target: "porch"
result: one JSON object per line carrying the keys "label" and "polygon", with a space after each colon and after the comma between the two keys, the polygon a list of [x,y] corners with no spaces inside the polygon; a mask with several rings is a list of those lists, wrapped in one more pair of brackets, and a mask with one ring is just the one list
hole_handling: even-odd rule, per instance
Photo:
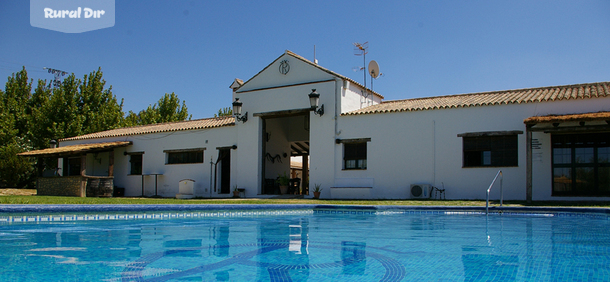
{"label": "porch", "polygon": [[[38,166],[37,195],[60,196],[91,197],[111,197],[115,194],[114,187],[114,149],[117,148],[132,145],[132,141],[118,141],[116,142],[111,142],[88,144],[84,144],[60,147],[53,147],[45,149],[21,153],[19,155],[25,157],[34,157],[38,158]],[[107,153],[108,175],[104,176],[95,176],[87,174],[87,154]],[[52,170],[51,173],[45,173],[44,166],[44,159],[53,159],[57,160],[61,158],[74,160],[70,163],[71,167],[64,167],[62,172],[58,169]]]}

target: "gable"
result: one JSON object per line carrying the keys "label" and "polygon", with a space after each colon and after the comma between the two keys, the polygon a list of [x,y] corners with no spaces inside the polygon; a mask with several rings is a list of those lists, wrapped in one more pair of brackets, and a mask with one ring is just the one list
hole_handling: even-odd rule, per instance
{"label": "gable", "polygon": [[307,83],[331,80],[338,76],[328,72],[305,59],[289,51],[287,51],[279,57],[249,80],[239,87],[236,92],[241,93],[256,90],[295,85]]}

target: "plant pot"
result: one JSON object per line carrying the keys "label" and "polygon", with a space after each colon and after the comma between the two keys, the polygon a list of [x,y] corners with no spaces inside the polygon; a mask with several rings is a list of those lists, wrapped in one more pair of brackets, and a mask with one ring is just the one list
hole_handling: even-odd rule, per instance
{"label": "plant pot", "polygon": [[233,191],[233,197],[235,198],[239,198],[239,191]]}
{"label": "plant pot", "polygon": [[288,186],[280,186],[280,190],[281,194],[287,194],[288,188]]}
{"label": "plant pot", "polygon": [[315,199],[319,199],[320,195],[321,192],[313,192],[314,198]]}

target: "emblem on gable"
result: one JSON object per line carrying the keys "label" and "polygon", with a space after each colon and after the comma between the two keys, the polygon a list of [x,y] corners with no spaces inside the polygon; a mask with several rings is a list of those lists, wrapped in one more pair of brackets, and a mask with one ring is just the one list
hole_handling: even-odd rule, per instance
{"label": "emblem on gable", "polygon": [[290,68],[290,66],[288,60],[284,60],[280,62],[279,68],[279,72],[284,75],[285,75],[289,72]]}

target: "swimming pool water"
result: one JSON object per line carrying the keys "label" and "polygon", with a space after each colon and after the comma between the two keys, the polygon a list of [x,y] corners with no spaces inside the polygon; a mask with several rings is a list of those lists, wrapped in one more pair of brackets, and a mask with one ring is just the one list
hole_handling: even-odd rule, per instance
{"label": "swimming pool water", "polygon": [[607,214],[570,214],[558,213],[536,214],[484,214],[477,212],[387,210],[381,211],[367,210],[304,209],[299,210],[267,212],[229,211],[120,213],[98,214],[71,214],[0,216],[0,281],[610,281],[610,220]]}

